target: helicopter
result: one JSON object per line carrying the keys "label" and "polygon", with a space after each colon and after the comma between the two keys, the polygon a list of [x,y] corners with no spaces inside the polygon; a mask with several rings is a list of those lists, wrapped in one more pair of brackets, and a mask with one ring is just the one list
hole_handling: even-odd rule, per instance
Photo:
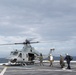
{"label": "helicopter", "polygon": [[37,59],[38,61],[40,53],[34,49],[35,48],[31,46],[31,44],[38,43],[40,42],[36,41],[38,42],[31,42],[31,41],[26,39],[25,41],[21,43],[17,43],[7,44],[0,44],[1,45],[14,45],[23,44],[24,45],[22,49],[23,50],[19,50],[15,49],[15,50],[10,52],[10,55],[8,59],[9,61],[10,66],[11,64],[12,63],[18,65],[16,64],[21,65],[23,65],[34,64]]}

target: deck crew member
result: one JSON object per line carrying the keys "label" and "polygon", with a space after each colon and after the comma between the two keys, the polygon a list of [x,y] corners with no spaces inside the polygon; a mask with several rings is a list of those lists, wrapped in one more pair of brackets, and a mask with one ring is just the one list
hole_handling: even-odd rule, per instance
{"label": "deck crew member", "polygon": [[41,65],[39,66],[44,65],[43,62],[43,55],[41,53],[39,57],[40,64]]}
{"label": "deck crew member", "polygon": [[60,57],[60,65],[62,69],[65,65],[64,60],[64,58],[61,54]]}
{"label": "deck crew member", "polygon": [[52,54],[50,54],[50,66],[54,67],[53,66],[53,62],[54,60]]}
{"label": "deck crew member", "polygon": [[67,69],[71,69],[70,65],[70,61],[74,58],[69,55],[68,54],[67,52],[65,59],[66,60],[68,67],[67,65]]}

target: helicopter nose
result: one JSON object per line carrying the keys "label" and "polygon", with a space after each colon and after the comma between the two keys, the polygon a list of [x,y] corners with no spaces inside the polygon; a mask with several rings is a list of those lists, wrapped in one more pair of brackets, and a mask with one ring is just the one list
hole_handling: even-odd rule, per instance
{"label": "helicopter nose", "polygon": [[16,57],[15,59],[11,60],[12,63],[18,62],[17,61]]}
{"label": "helicopter nose", "polygon": [[18,60],[16,59],[12,60],[15,62]]}

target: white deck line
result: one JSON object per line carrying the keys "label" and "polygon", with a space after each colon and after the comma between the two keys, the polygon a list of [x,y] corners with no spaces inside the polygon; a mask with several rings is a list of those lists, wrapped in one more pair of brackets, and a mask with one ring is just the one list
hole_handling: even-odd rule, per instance
{"label": "white deck line", "polygon": [[5,71],[6,71],[7,67],[5,67],[0,74],[0,75],[4,75]]}

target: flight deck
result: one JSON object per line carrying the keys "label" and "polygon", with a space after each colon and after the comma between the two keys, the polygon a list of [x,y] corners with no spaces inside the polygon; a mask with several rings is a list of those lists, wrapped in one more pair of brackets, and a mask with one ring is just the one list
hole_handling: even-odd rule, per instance
{"label": "flight deck", "polygon": [[0,75],[76,75],[76,62],[71,62],[71,69],[69,70],[70,69],[66,69],[67,65],[67,63],[63,69],[61,69],[59,62],[54,62],[53,65],[53,67],[51,67],[50,68],[49,63],[44,63],[44,66],[40,66],[39,64],[32,65],[22,66],[0,66]]}

